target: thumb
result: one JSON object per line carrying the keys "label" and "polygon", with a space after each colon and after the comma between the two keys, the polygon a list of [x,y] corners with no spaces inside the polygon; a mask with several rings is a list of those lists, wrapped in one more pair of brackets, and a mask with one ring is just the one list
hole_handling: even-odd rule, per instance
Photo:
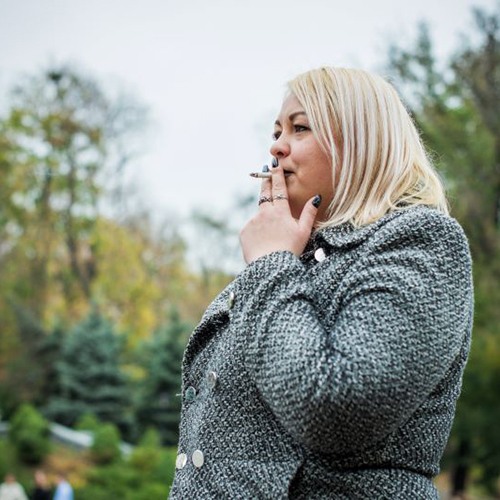
{"label": "thumb", "polygon": [[316,196],[306,203],[301,213],[299,220],[299,226],[304,230],[310,232],[312,229],[316,216],[317,216],[318,208],[321,202],[321,195],[316,195]]}

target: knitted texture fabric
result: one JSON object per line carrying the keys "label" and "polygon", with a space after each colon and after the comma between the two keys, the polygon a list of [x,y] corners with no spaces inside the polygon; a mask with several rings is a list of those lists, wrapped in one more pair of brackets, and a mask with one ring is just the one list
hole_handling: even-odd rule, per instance
{"label": "knitted texture fabric", "polygon": [[[431,478],[438,473],[440,460],[449,435],[470,344],[473,302],[470,254],[466,238],[455,220],[427,207],[414,207],[388,214],[371,225],[356,229],[348,224],[315,232],[300,259],[286,251],[270,253],[248,265],[208,308],[189,341],[184,354],[179,454],[185,454],[185,462],[179,465],[169,498],[238,499],[262,498],[417,499],[439,498]],[[193,459],[193,452],[204,454],[202,466]]]}

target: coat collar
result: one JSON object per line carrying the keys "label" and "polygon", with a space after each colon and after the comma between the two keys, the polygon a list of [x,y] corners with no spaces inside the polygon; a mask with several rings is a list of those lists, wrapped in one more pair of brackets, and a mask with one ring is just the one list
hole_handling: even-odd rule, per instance
{"label": "coat collar", "polygon": [[411,211],[423,210],[427,208],[423,206],[414,206],[390,212],[386,214],[374,222],[370,224],[360,227],[356,227],[348,222],[337,226],[333,226],[321,229],[314,233],[305,251],[317,248],[325,244],[334,248],[347,248],[357,246],[366,240],[385,224],[406,212]]}

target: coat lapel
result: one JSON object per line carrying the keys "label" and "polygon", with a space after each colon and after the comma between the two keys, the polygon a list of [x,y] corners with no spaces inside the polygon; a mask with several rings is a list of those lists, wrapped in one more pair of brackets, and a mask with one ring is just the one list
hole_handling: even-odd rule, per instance
{"label": "coat lapel", "polygon": [[183,366],[187,368],[197,353],[205,346],[209,339],[213,336],[217,329],[222,327],[229,320],[229,311],[228,300],[234,284],[230,283],[214,300],[207,309],[203,315],[200,322],[192,333],[190,337],[184,353]]}

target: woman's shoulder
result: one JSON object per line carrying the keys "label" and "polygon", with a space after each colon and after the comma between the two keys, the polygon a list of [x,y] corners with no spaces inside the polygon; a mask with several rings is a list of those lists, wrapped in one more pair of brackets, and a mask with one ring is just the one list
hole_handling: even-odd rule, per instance
{"label": "woman's shoulder", "polygon": [[323,240],[332,247],[343,248],[355,247],[365,244],[369,247],[385,247],[389,245],[396,246],[417,245],[421,244],[432,246],[436,244],[455,245],[462,247],[468,251],[468,245],[466,236],[460,225],[455,219],[444,213],[433,208],[423,205],[415,205],[387,213],[376,221],[361,227],[355,227],[348,223],[337,226],[324,228],[317,233],[316,238]]}
{"label": "woman's shoulder", "polygon": [[[428,230],[434,230],[439,231],[444,229],[464,235],[462,228],[456,219],[445,213],[432,207],[424,205],[416,205],[390,213],[388,219],[388,227],[398,227],[410,231],[414,231],[424,227]],[[392,219],[390,215],[393,215]]]}
{"label": "woman's shoulder", "polygon": [[374,235],[374,244],[383,245],[391,244],[398,245],[422,246],[430,248],[437,247],[452,249],[456,252],[460,251],[469,256],[469,247],[467,238],[463,229],[456,219],[438,210],[427,206],[421,205],[398,211],[383,224],[379,228]]}

